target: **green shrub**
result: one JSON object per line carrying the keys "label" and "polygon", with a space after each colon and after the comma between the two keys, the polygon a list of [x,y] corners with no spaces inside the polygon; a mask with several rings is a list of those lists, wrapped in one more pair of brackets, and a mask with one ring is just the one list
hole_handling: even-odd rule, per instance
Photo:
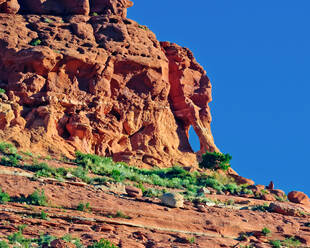
{"label": "green shrub", "polygon": [[43,42],[38,38],[34,39],[29,43],[29,44],[33,46],[37,46],[41,44]]}
{"label": "green shrub", "polygon": [[51,242],[57,238],[48,234],[43,234],[41,235],[40,236],[37,242],[40,248],[41,247],[50,247]]}
{"label": "green shrub", "polygon": [[22,197],[16,200],[19,202],[26,203],[31,205],[46,206],[48,205],[46,196],[45,195],[44,190],[41,191],[35,190],[32,194],[27,197],[26,198]]}
{"label": "green shrub", "polygon": [[286,238],[283,242],[282,240],[282,244],[284,247],[288,247],[292,248],[295,247],[297,247],[295,248],[300,247],[301,243],[299,240],[294,237],[289,237],[291,238]]}
{"label": "green shrub", "polygon": [[102,239],[98,242],[96,242],[93,244],[88,246],[88,248],[117,248],[117,246],[116,246],[109,241],[104,239]]}
{"label": "green shrub", "polygon": [[261,232],[262,232],[263,235],[266,236],[270,234],[272,232],[266,227],[264,227]]}
{"label": "green shrub", "polygon": [[0,187],[0,204],[4,204],[10,201],[10,197],[5,191],[4,193]]}
{"label": "green shrub", "polygon": [[17,149],[11,144],[10,143],[0,142],[0,152],[5,155],[13,155],[17,154]]}
{"label": "green shrub", "polygon": [[252,210],[254,211],[269,212],[270,208],[270,206],[266,203],[262,204],[264,205],[259,205],[253,206]]}
{"label": "green shrub", "polygon": [[117,218],[131,219],[132,218],[126,215],[121,211],[117,211],[117,212],[114,217]]}
{"label": "green shrub", "polygon": [[229,168],[230,168],[230,161],[232,158],[233,157],[229,154],[224,154],[217,152],[209,152],[207,151],[206,153],[202,155],[202,160],[199,164],[200,167],[203,168],[215,170],[219,169],[226,170]]}
{"label": "green shrub", "polygon": [[146,30],[150,30],[149,29],[147,26],[143,25],[138,25],[138,28],[148,31]]}
{"label": "green shrub", "polygon": [[281,248],[281,241],[279,240],[273,240],[269,241],[269,242],[272,247],[273,248]]}
{"label": "green shrub", "polygon": [[53,21],[52,20],[48,18],[44,18],[43,21],[43,22],[48,23],[52,23]]}
{"label": "green shrub", "polygon": [[6,91],[4,89],[0,88],[0,93],[6,94],[5,93]]}
{"label": "green shrub", "polygon": [[42,210],[41,213],[41,219],[46,220],[50,219],[48,218],[48,214]]}
{"label": "green shrub", "polygon": [[79,211],[90,211],[91,210],[90,203],[89,202],[85,203],[85,204],[81,202],[81,203],[78,204],[77,209]]}
{"label": "green shrub", "polygon": [[12,244],[20,244],[22,248],[23,247],[30,247],[32,240],[30,239],[25,238],[22,233],[23,231],[27,226],[28,225],[22,225],[18,226],[19,231],[12,234],[8,236],[9,243]]}
{"label": "green shrub", "polygon": [[0,242],[0,248],[9,248],[9,246],[7,242],[2,240]]}
{"label": "green shrub", "polygon": [[18,157],[17,157],[14,155],[10,155],[8,156],[3,156],[1,159],[0,164],[4,165],[5,166],[14,167],[18,167],[19,165],[19,161]]}

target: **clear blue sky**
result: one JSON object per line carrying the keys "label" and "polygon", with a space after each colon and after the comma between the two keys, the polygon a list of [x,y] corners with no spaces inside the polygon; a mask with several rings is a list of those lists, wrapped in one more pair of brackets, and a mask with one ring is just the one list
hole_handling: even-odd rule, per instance
{"label": "clear blue sky", "polygon": [[[309,163],[310,117],[310,0],[262,0],[258,1],[240,0],[195,0],[191,1],[179,0],[134,0],[135,6],[128,10],[128,17],[150,28],[160,41],[170,41],[191,49],[199,63],[205,68],[213,86],[213,102],[210,104],[213,118],[212,127],[215,142],[222,152],[233,155],[232,166],[240,175],[253,179],[257,184],[267,184],[273,179],[276,188],[280,188],[288,192],[292,190],[300,190],[310,195],[310,167]],[[191,144],[196,150],[199,145],[191,134]]]}

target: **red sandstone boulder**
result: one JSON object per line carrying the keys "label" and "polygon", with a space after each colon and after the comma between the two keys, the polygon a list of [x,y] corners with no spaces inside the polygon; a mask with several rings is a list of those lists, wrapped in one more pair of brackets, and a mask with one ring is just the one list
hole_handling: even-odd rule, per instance
{"label": "red sandstone boulder", "polygon": [[125,188],[126,192],[128,195],[128,196],[136,198],[142,197],[143,193],[142,195],[142,190],[139,188],[131,186],[126,186]]}
{"label": "red sandstone boulder", "polygon": [[293,191],[289,193],[288,196],[289,201],[296,203],[304,204],[306,205],[310,204],[309,199],[309,198],[305,193],[298,191]]}
{"label": "red sandstone boulder", "polygon": [[261,197],[262,200],[269,201],[276,201],[276,198],[271,194],[263,194]]}
{"label": "red sandstone boulder", "polygon": [[0,0],[0,13],[16,14],[19,11],[20,7],[20,6],[17,0]]}
{"label": "red sandstone boulder", "polygon": [[238,175],[232,174],[228,175],[233,178],[236,182],[238,184],[244,184],[253,185],[256,183],[253,180],[249,179],[246,178]]}

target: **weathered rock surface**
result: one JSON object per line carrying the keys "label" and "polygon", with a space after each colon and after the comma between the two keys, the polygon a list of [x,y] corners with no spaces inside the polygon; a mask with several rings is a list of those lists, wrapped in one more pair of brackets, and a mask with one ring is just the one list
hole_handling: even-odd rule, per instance
{"label": "weathered rock surface", "polygon": [[305,193],[298,191],[293,191],[289,193],[288,196],[289,201],[296,203],[300,203],[303,204],[308,205],[310,204],[309,199],[309,198]]}
{"label": "weathered rock surface", "polygon": [[97,14],[114,14],[119,15],[125,18],[127,13],[127,8],[133,5],[132,1],[128,0],[61,0],[63,1],[57,0],[0,0],[0,13],[5,13],[14,14],[18,13],[25,14],[66,15],[87,15],[96,13]]}
{"label": "weathered rock surface", "polygon": [[139,188],[131,186],[127,186],[126,185],[125,190],[128,195],[128,196],[137,198],[142,197],[142,190]]}
{"label": "weathered rock surface", "polygon": [[162,204],[170,207],[177,208],[183,207],[184,201],[184,199],[182,195],[178,193],[166,193],[162,195],[160,199],[161,199]]}
{"label": "weathered rock surface", "polygon": [[[1,8],[0,21],[0,87],[6,90],[9,103],[1,113],[1,122],[0,139],[13,142],[18,148],[44,154],[62,154],[71,157],[76,150],[111,157],[117,161],[123,161],[140,166],[155,166],[166,167],[177,164],[197,166],[197,155],[192,151],[188,139],[188,131],[191,124],[200,138],[201,149],[198,155],[208,150],[219,151],[214,143],[210,128],[211,116],[208,104],[211,100],[211,84],[202,67],[197,63],[189,50],[168,42],[159,43],[151,31],[135,22],[126,18],[126,8],[133,4],[128,0],[67,0],[60,2],[52,0],[19,1],[20,7],[18,15],[7,14],[6,8]],[[13,0],[1,0],[1,6],[6,5]],[[97,12],[99,16],[87,16],[88,12]],[[40,16],[35,14],[54,14]]]}
{"label": "weathered rock surface", "polygon": [[292,206],[288,204],[276,202],[274,202],[270,204],[270,211],[289,216],[302,216],[304,211],[302,208],[294,206]]}

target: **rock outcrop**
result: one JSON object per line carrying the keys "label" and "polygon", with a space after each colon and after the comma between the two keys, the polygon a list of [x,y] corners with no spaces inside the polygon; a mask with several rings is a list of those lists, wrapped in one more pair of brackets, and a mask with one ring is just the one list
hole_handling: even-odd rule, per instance
{"label": "rock outcrop", "polygon": [[214,143],[210,128],[211,116],[208,104],[211,100],[211,84],[203,68],[197,63],[189,50],[168,42],[158,42],[154,34],[146,27],[126,18],[126,9],[133,4],[129,0],[67,0],[61,1],[47,0],[26,1],[0,0],[0,87],[6,91],[7,100],[1,99],[0,139],[13,142],[18,148],[41,153],[62,154],[70,157],[76,150],[111,157],[117,161],[123,161],[140,166],[155,166],[166,167],[177,164],[197,166],[197,155],[193,151],[188,140],[188,132],[191,124],[199,137],[201,148],[199,155],[207,150],[218,151]]}

